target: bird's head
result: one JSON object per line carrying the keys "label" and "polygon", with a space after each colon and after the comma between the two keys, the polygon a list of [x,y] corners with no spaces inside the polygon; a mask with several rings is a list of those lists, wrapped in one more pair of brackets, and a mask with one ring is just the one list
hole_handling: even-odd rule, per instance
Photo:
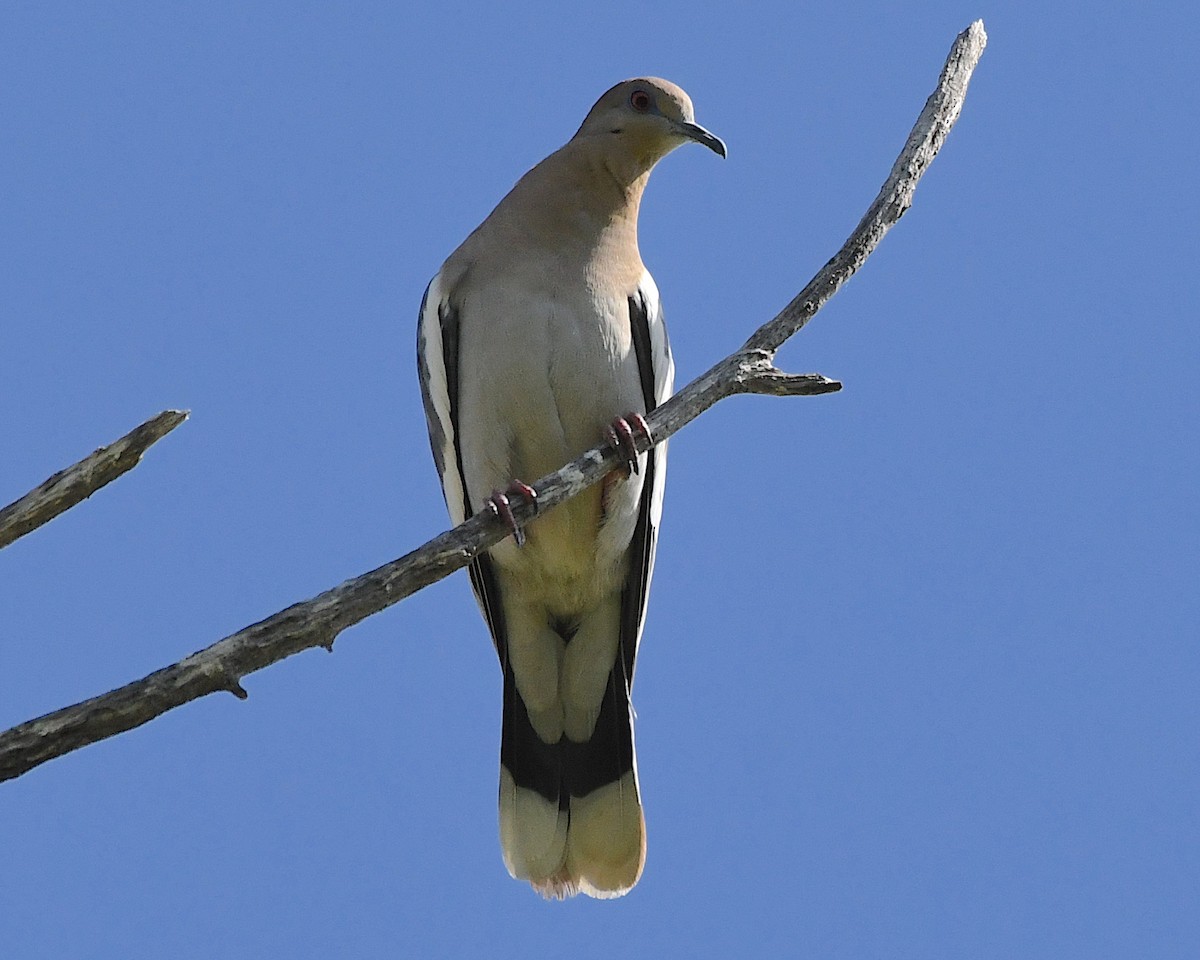
{"label": "bird's head", "polygon": [[636,78],[619,83],[606,92],[594,105],[574,138],[616,138],[614,142],[649,166],[682,144],[691,141],[703,144],[722,157],[726,157],[726,147],[722,140],[695,122],[694,109],[688,94],[672,82],[656,78]]}

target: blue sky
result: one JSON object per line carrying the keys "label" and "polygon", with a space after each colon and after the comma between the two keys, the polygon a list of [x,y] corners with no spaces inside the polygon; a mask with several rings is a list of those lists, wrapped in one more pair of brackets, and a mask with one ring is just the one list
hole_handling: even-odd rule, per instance
{"label": "blue sky", "polygon": [[462,574],[344,633],[333,656],[311,651],[246,679],[249,701],[213,696],[0,786],[0,917],[6,957],[655,956],[1174,958],[1200,953],[1199,586],[1195,174],[1200,149],[1193,5],[760,4],[459,5],[208,3],[8,3],[0,15],[0,236],[0,503],[168,406],[193,412],[132,474],[0,554],[0,728],[115,687],[403,552],[445,528],[414,375],[414,319],[426,280],[523,171],[570,136],[595,98],[618,79],[651,72],[682,83],[731,156],[683,148],[657,169],[642,210],[642,250],[663,294],[682,383],[731,350],[789,299],[846,237],[881,184],[958,31],[983,16],[991,39],[960,121],[906,216],[867,265],[779,358],[845,381],[842,394],[801,400],[742,398],[723,402],[674,439],[666,516],[635,698],[650,851],[642,884],[621,902],[546,904],[504,873],[495,833],[500,672]]}

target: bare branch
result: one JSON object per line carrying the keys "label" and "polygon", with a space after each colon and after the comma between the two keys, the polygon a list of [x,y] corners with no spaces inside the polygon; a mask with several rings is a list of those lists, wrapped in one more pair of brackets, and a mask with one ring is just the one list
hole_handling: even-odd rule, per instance
{"label": "bare branch", "polygon": [[55,474],[31,492],[0,510],[0,549],[8,545],[89,497],[93,493],[137,465],[148,448],[188,418],[186,412],[167,410],[150,419],[113,443],[97,450],[79,462]]}
{"label": "bare branch", "polygon": [[774,352],[789,338],[801,329],[815,314],[862,265],[887,232],[909,208],[918,182],[940,149],[961,111],[971,76],[985,48],[987,39],[982,20],[976,20],[956,38],[934,91],[928,99],[888,177],[876,198],[850,237],[839,251],[777,316],[754,333],[744,346]]}
{"label": "bare branch", "polygon": [[[213,692],[228,691],[245,698],[240,681],[246,675],[310,647],[331,649],[339,632],[459,569],[507,534],[505,526],[490,513],[482,513],[398,559],[244,629],[171,666],[111,692],[20,725],[0,735],[0,780],[16,777],[42,762],[137,726],[174,707]],[[840,383],[816,374],[792,375],[779,370],[772,364],[776,349],[804,325],[862,263],[907,208],[916,185],[959,114],[971,73],[987,41],[980,21],[957,38],[940,79],[876,201],[841,250],[778,316],[758,330],[741,350],[713,366],[646,417],[655,443],[665,440],[719,400],[742,392],[782,396],[821,394],[840,390]],[[533,485],[538,495],[537,512],[543,512],[575,495],[617,467],[622,456],[608,447],[596,447]],[[517,521],[527,523],[535,510],[522,499],[513,505]]]}

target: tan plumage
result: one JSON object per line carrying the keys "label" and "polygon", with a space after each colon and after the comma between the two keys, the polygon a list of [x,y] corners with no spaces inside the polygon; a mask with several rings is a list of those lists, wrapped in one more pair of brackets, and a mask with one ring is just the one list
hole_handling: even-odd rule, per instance
{"label": "tan plumage", "polygon": [[[451,517],[456,523],[484,508],[490,495],[517,478],[534,480],[602,441],[613,418],[646,413],[670,394],[673,370],[656,290],[637,249],[637,218],[642,193],[655,163],[685,141],[696,140],[725,155],[722,143],[694,122],[691,101],[680,88],[663,80],[643,78],[620,83],[599,99],[571,141],[528,172],[488,217],[445,262],[425,293],[419,333],[420,374],[434,453]],[[639,470],[626,478],[615,476],[531,522],[522,547],[508,538],[472,564],[472,583],[499,653],[505,677],[499,831],[506,866],[546,896],[620,896],[637,882],[644,862],[645,834],[634,759],[629,694],[649,583],[665,473],[665,444],[639,457]]]}

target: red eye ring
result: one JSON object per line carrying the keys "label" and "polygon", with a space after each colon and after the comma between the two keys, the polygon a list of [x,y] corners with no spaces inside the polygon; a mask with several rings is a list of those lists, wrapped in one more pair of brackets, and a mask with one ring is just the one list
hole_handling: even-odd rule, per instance
{"label": "red eye ring", "polygon": [[631,107],[636,111],[640,113],[644,113],[649,111],[653,102],[651,96],[644,90],[638,89],[631,94],[629,102]]}

